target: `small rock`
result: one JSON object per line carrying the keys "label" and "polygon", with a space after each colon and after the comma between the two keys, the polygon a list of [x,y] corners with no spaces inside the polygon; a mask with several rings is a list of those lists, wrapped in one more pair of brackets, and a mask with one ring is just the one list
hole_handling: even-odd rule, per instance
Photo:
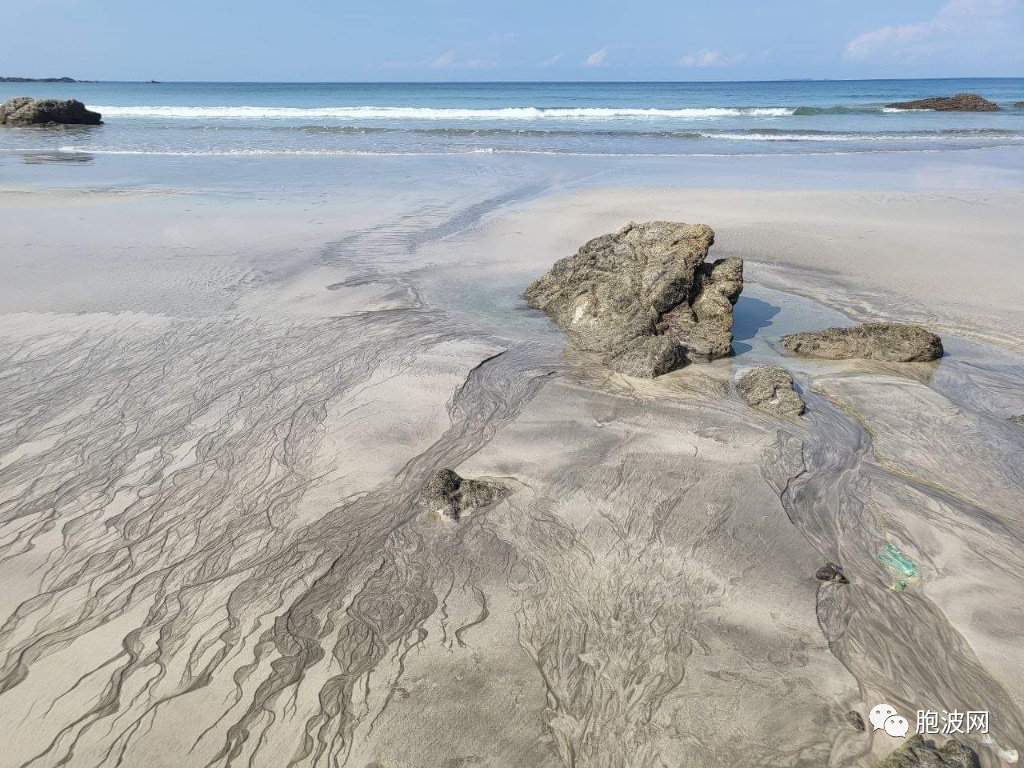
{"label": "small rock", "polygon": [[458,520],[462,514],[487,506],[505,495],[505,489],[498,484],[462,478],[451,469],[440,469],[431,479],[423,489],[420,499],[421,504],[428,509],[452,520]]}
{"label": "small rock", "polygon": [[815,574],[815,578],[820,581],[845,585],[850,583],[843,573],[841,567],[834,563],[829,562],[819,568]]}
{"label": "small rock", "polygon": [[856,730],[865,732],[866,728],[863,718],[860,713],[852,709],[851,711],[847,712],[845,716],[846,721]]}
{"label": "small rock", "polygon": [[835,360],[857,358],[889,362],[922,362],[936,360],[944,354],[941,339],[936,335],[917,325],[881,322],[863,324],[846,328],[830,328],[818,331],[798,333],[783,337],[782,344],[786,349],[800,356]]}
{"label": "small rock", "polygon": [[916,110],[989,112],[1000,111],[1000,106],[974,93],[961,93],[951,97],[937,97],[911,101],[887,104],[887,108]]}
{"label": "small rock", "polygon": [[68,124],[99,125],[103,119],[99,113],[88,110],[83,103],[75,100],[35,99],[25,97],[14,97],[0,105],[0,124],[19,126],[31,125]]}
{"label": "small rock", "polygon": [[580,350],[600,353],[604,364],[625,375],[652,378],[694,362],[706,362],[732,354],[733,307],[743,287],[743,261],[733,258],[704,263],[715,236],[709,226],[660,221],[632,223],[611,234],[603,235],[583,245],[575,255],[562,259],[528,287],[523,295],[530,307],[544,311],[561,328],[571,346]]}
{"label": "small rock", "polygon": [[1013,102],[1012,107],[1013,109],[1022,110],[1024,110],[1024,101]]}
{"label": "small rock", "polygon": [[1020,415],[1012,416],[1008,419],[1012,422],[1020,426],[1024,426],[1024,414]]}
{"label": "small rock", "polygon": [[976,754],[962,742],[951,740],[938,749],[926,742],[921,734],[916,734],[907,738],[905,744],[893,752],[878,764],[878,768],[977,768],[978,762]]}
{"label": "small rock", "polygon": [[748,371],[739,380],[736,385],[738,393],[748,405],[773,414],[787,416],[798,416],[804,413],[805,405],[802,399],[794,389],[793,380],[788,371],[778,366],[759,366]]}

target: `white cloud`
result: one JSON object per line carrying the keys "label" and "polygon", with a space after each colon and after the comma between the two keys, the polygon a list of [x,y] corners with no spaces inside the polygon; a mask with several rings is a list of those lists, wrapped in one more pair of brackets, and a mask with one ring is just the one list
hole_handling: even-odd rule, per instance
{"label": "white cloud", "polygon": [[543,68],[547,68],[552,66],[560,61],[565,57],[565,53],[559,53],[547,59],[539,65]]}
{"label": "white cloud", "polygon": [[456,58],[454,50],[448,50],[436,58],[429,66],[435,69],[450,68],[455,64]]}
{"label": "white cloud", "polygon": [[915,58],[954,48],[966,42],[990,45],[997,42],[994,38],[1002,31],[1008,16],[1018,7],[1018,0],[948,0],[930,20],[902,25],[888,25],[858,36],[847,43],[844,54],[849,60],[865,60],[879,54],[902,58]]}
{"label": "white cloud", "polygon": [[714,50],[705,48],[697,52],[688,54],[682,57],[679,62],[679,66],[692,68],[725,67],[737,64],[744,60],[745,55],[741,53],[737,54],[728,54],[718,50]]}
{"label": "white cloud", "polygon": [[606,47],[593,52],[584,60],[583,65],[589,67],[601,67],[607,65],[607,59],[609,52],[609,47]]}
{"label": "white cloud", "polygon": [[459,59],[453,50],[448,50],[429,63],[429,68],[434,69],[487,69],[499,66],[499,62],[495,60],[481,59]]}

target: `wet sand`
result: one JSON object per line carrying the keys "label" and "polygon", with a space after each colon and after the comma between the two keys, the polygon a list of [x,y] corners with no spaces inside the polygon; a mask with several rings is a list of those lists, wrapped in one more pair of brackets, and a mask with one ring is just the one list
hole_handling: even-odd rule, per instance
{"label": "wet sand", "polygon": [[[988,768],[1024,747],[1022,502],[1024,430],[1006,419],[1024,410],[1020,241],[1020,194],[603,190],[429,212],[401,200],[371,207],[236,204],[198,195],[0,191],[0,267],[17,278],[0,286],[0,711],[4,764],[42,766],[622,766],[871,765],[900,740],[851,728],[845,716],[886,701],[911,718],[915,710],[990,710],[993,745],[971,740]],[[566,347],[558,331],[518,298],[525,283],[587,239],[635,217],[708,222],[719,235],[713,254],[747,258],[749,283],[737,308],[736,357],[644,382],[613,375]],[[781,334],[864,317],[925,321],[942,331],[950,355],[937,364],[889,365],[782,359],[776,343]],[[421,511],[416,497],[431,473],[443,467],[505,484],[512,492],[498,504],[453,523]],[[743,367],[781,360],[794,371],[809,408],[800,422],[776,419],[743,406],[731,385]],[[912,558],[920,570],[903,591],[877,556],[889,543]],[[813,571],[828,559],[843,564],[850,586],[818,585]]]}

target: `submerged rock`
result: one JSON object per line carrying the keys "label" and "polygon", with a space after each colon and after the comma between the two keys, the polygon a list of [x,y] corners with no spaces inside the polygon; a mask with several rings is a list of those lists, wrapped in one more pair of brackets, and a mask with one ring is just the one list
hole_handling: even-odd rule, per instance
{"label": "submerged rock", "polygon": [[926,743],[922,735],[916,734],[909,737],[904,745],[893,752],[878,764],[878,768],[976,768],[978,763],[976,754],[962,742],[951,740],[939,748]]}
{"label": "submerged rock", "polygon": [[845,716],[846,721],[856,730],[861,731],[865,731],[866,727],[862,716],[858,711],[852,710],[847,712]]}
{"label": "submerged rock", "polygon": [[14,97],[0,105],[0,124],[20,126],[29,125],[68,124],[99,125],[103,119],[99,113],[88,110],[83,103],[75,100],[35,99],[25,97]]}
{"label": "submerged rock", "polygon": [[944,111],[960,111],[989,112],[1000,111],[1000,106],[974,93],[961,93],[951,97],[936,97],[910,101],[887,104],[887,108]]}
{"label": "submerged rock", "polygon": [[560,260],[551,269],[528,287],[524,295],[529,306],[544,311],[560,326],[573,348],[602,354],[603,362],[618,372],[639,377],[655,377],[693,362],[705,362],[732,354],[732,309],[743,287],[743,262],[734,258],[704,263],[715,235],[708,226],[656,221],[639,224],[630,223],[616,232],[589,241],[574,255]]}
{"label": "submerged rock", "polygon": [[428,509],[452,520],[457,520],[463,513],[487,506],[505,495],[505,489],[498,484],[462,478],[451,469],[440,469],[431,479],[423,489],[420,499],[421,504]]}
{"label": "submerged rock", "polygon": [[1013,102],[1012,107],[1014,109],[1024,109],[1024,101]]}
{"label": "submerged rock", "polygon": [[867,323],[847,328],[830,328],[819,331],[798,333],[783,337],[782,344],[786,349],[800,356],[838,360],[856,358],[890,362],[919,362],[936,360],[944,354],[941,339],[936,335],[919,326],[899,323]]}
{"label": "submerged rock", "polygon": [[739,394],[748,405],[773,414],[787,416],[798,416],[804,413],[805,405],[799,394],[795,391],[792,377],[785,369],[775,366],[759,366],[748,371],[738,381],[736,387]]}
{"label": "submerged rock", "polygon": [[841,567],[834,563],[829,562],[819,568],[815,574],[815,578],[820,581],[845,585],[850,583],[843,573]]}

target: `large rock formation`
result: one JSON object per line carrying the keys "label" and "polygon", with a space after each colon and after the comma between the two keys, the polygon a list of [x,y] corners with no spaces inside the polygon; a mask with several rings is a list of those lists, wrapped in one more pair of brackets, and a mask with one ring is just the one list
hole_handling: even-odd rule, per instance
{"label": "large rock formation", "polygon": [[794,389],[792,376],[785,369],[775,366],[759,366],[748,371],[737,382],[737,390],[741,397],[748,405],[773,414],[785,416],[798,416],[804,413],[805,405],[802,399]]}
{"label": "large rock formation", "polygon": [[574,255],[560,260],[548,272],[529,286],[524,295],[530,307],[543,310],[560,326],[573,348],[601,353],[603,362],[618,372],[639,377],[655,377],[691,362],[705,362],[732,354],[732,309],[743,287],[743,262],[734,258],[704,263],[715,236],[708,226],[656,221],[640,224],[630,223],[616,232],[589,241]]}
{"label": "large rock formation", "polygon": [[952,111],[993,112],[1001,109],[996,103],[989,101],[976,94],[970,93],[961,93],[951,97],[936,97],[904,102],[893,103],[885,105],[889,108],[915,110]]}
{"label": "large rock formation", "polygon": [[890,362],[919,362],[936,360],[944,354],[941,339],[936,335],[919,326],[899,323],[868,323],[847,328],[830,328],[819,331],[798,333],[783,337],[782,344],[788,350],[800,356],[835,360],[857,358]]}
{"label": "large rock formation", "polygon": [[34,99],[26,97],[14,97],[0,105],[0,124],[20,126],[30,125],[69,124],[97,125],[101,123],[101,114],[86,109],[84,104],[76,100]]}
{"label": "large rock formation", "polygon": [[929,745],[919,733],[907,738],[906,743],[897,749],[879,763],[877,768],[976,768],[978,764],[976,755],[969,747],[956,740],[950,740],[940,748]]}
{"label": "large rock formation", "polygon": [[498,484],[462,478],[451,469],[440,469],[435,474],[421,492],[420,502],[425,508],[453,520],[458,520],[463,513],[488,506],[505,495],[506,489]]}

